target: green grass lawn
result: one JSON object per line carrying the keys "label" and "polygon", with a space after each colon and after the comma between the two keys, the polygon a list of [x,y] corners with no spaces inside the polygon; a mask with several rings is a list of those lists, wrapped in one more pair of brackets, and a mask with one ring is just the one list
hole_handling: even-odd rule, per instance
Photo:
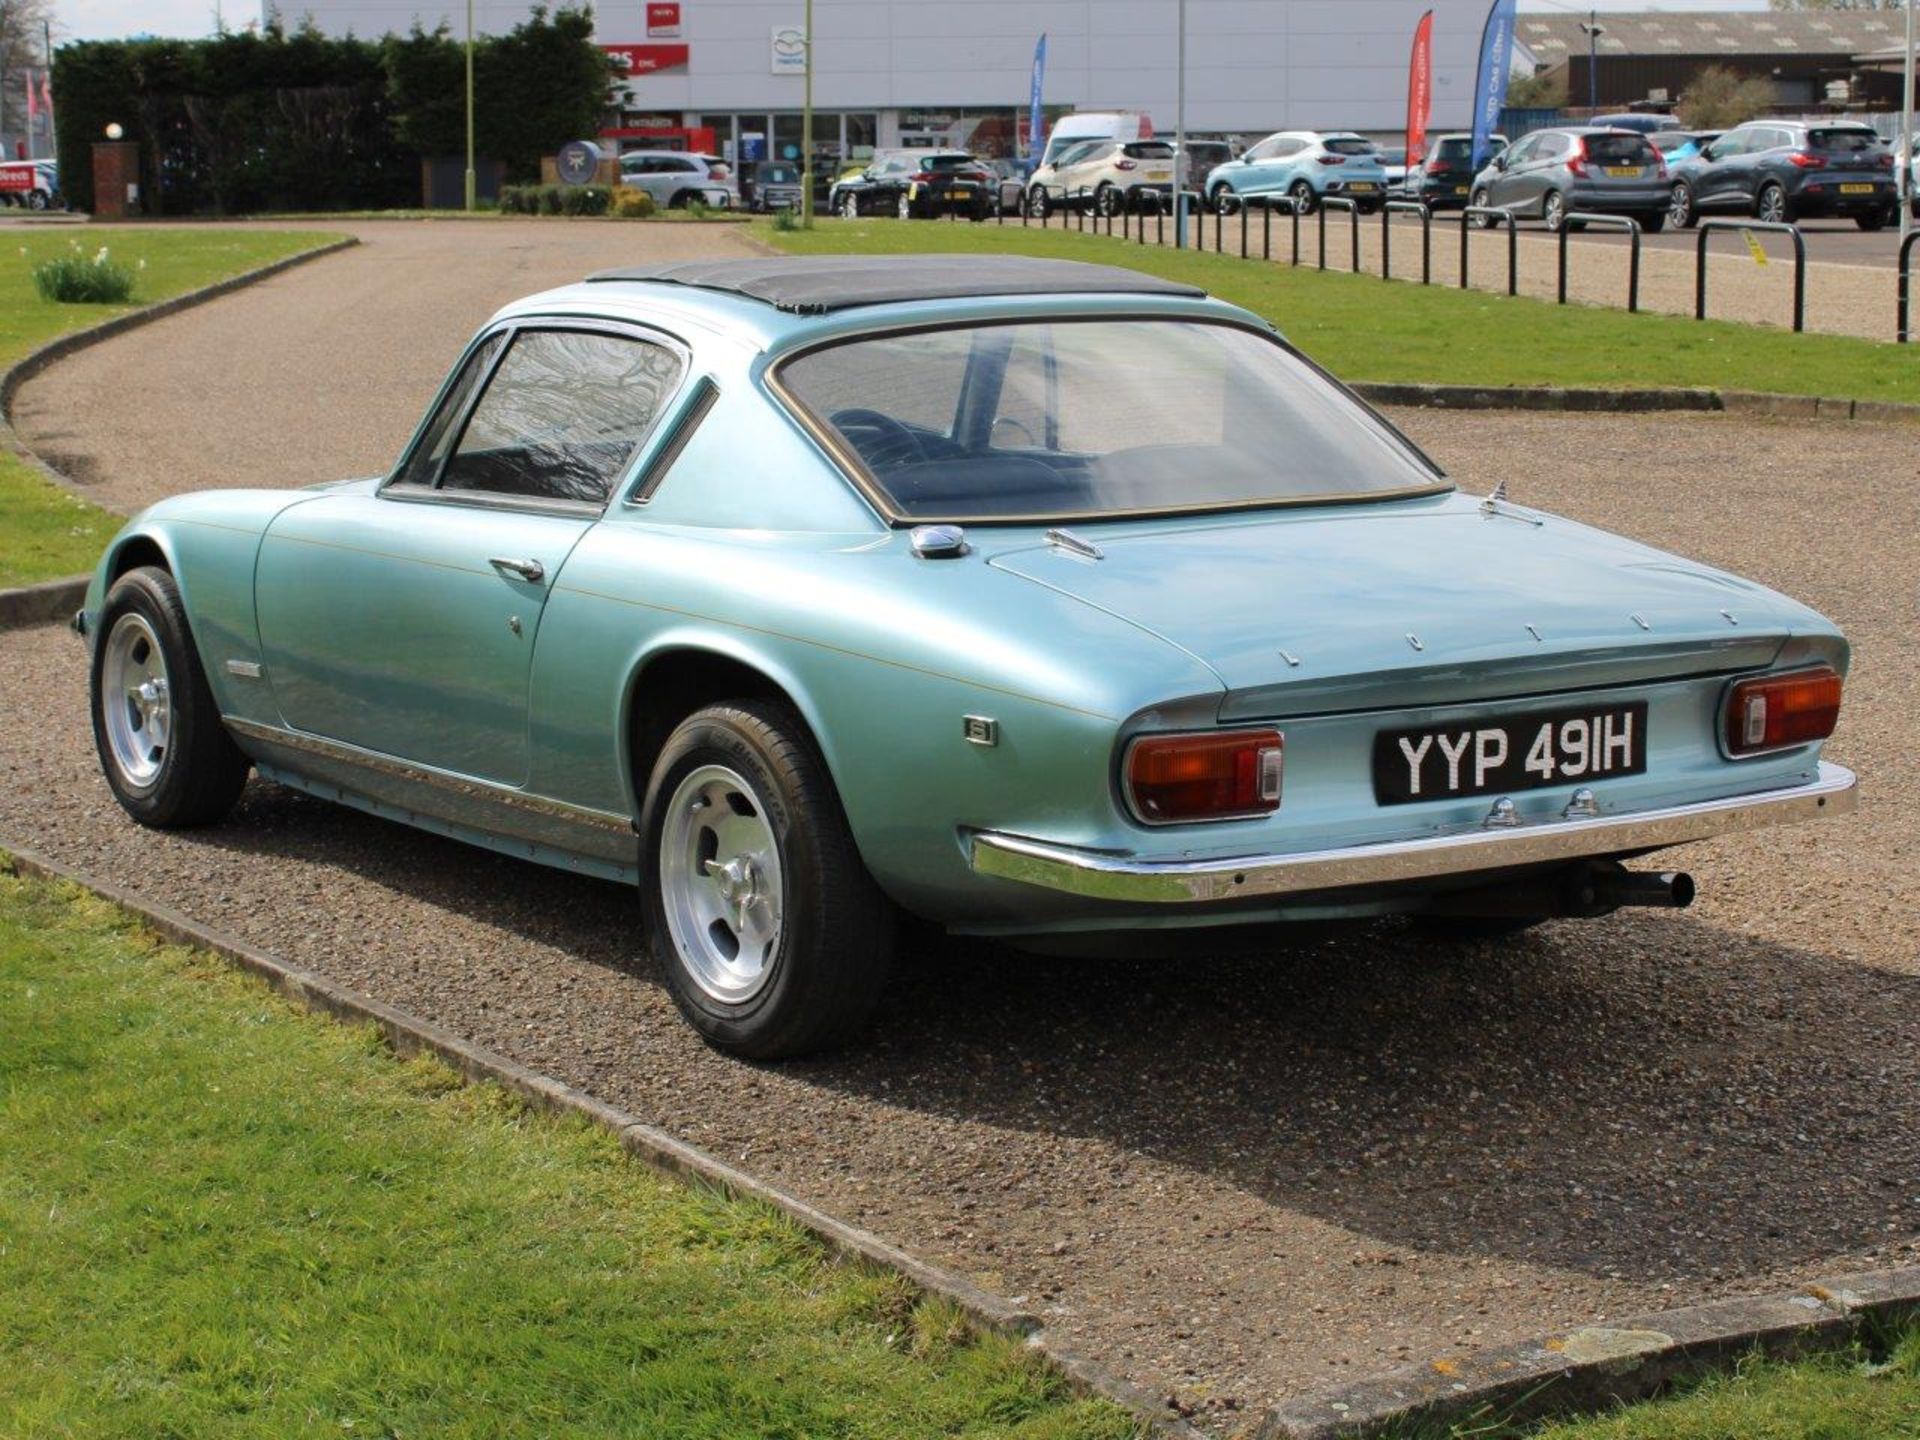
{"label": "green grass lawn", "polygon": [[[243,232],[194,227],[176,229],[14,228],[0,255],[0,369],[13,364],[44,342],[131,310],[319,246],[337,237],[316,232]],[[52,485],[12,456],[0,454],[0,586],[12,586],[74,574],[90,568],[122,519]],[[135,299],[128,305],[57,304],[40,299],[30,275],[36,262],[67,252],[77,242],[88,256],[105,244],[112,258],[137,268]]]}
{"label": "green grass lawn", "polygon": [[153,943],[120,912],[75,890],[0,874],[0,1433],[9,1436],[424,1436],[923,1437],[1121,1437],[1134,1433],[1132,1417],[1103,1402],[1076,1399],[1017,1342],[969,1334],[958,1313],[879,1270],[834,1263],[811,1237],[771,1210],[670,1182],[628,1159],[610,1136],[579,1121],[532,1113],[495,1088],[465,1086],[438,1063],[397,1060],[371,1032],[305,1015],[211,957]]}
{"label": "green grass lawn", "polygon": [[[1445,383],[1486,386],[1693,387],[1920,402],[1920,348],[1744,325],[1547,302],[1314,270],[1134,244],[1117,238],[1009,225],[821,219],[810,233],[759,227],[760,238],[795,253],[1007,252],[1113,263],[1192,283],[1269,318],[1296,344],[1345,380]],[[1403,263],[1419,264],[1417,242],[1402,239]],[[1285,222],[1275,218],[1276,254],[1287,244]],[[1891,307],[1893,276],[1886,279]]]}

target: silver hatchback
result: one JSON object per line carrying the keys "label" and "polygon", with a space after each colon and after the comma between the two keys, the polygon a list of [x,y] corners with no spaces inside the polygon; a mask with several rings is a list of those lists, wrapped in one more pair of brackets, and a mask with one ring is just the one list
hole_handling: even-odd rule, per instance
{"label": "silver hatchback", "polygon": [[1574,127],[1533,131],[1499,154],[1475,177],[1471,199],[1475,206],[1509,209],[1518,217],[1541,219],[1549,230],[1558,231],[1569,213],[1582,212],[1629,215],[1646,231],[1655,233],[1664,226],[1669,200],[1669,177],[1664,160],[1646,135],[1622,129]]}

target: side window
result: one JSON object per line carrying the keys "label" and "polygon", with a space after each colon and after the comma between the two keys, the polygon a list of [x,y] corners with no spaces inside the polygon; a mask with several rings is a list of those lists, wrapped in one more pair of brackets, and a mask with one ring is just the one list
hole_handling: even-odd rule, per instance
{"label": "side window", "polygon": [[442,474],[441,488],[603,504],[680,379],[683,364],[672,350],[644,341],[588,331],[520,331],[495,371]]}
{"label": "side window", "polygon": [[1291,157],[1299,154],[1306,148],[1306,142],[1298,138],[1290,138],[1279,141],[1274,148],[1272,158],[1282,159]]}
{"label": "side window", "polygon": [[446,394],[402,472],[396,478],[396,483],[432,487],[457,432],[458,425],[478,387],[504,343],[504,333],[495,333],[473,351]]}

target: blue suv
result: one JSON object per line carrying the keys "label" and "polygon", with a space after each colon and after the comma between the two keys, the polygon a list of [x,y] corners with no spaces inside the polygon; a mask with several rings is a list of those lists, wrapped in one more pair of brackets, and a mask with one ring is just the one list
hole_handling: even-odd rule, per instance
{"label": "blue suv", "polygon": [[1229,213],[1250,200],[1286,195],[1300,213],[1311,213],[1325,197],[1352,198],[1364,213],[1376,212],[1387,200],[1387,175],[1378,146],[1356,133],[1295,131],[1271,134],[1236,159],[1218,165],[1206,176],[1206,197],[1218,213]]}

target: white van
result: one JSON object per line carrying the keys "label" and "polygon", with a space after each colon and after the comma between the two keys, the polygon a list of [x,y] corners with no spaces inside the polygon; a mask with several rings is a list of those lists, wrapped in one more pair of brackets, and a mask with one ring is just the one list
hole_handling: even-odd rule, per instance
{"label": "white van", "polygon": [[1078,112],[1061,117],[1050,130],[1040,164],[1044,166],[1053,164],[1060,153],[1070,146],[1086,141],[1105,140],[1128,142],[1154,138],[1151,120],[1144,112]]}

